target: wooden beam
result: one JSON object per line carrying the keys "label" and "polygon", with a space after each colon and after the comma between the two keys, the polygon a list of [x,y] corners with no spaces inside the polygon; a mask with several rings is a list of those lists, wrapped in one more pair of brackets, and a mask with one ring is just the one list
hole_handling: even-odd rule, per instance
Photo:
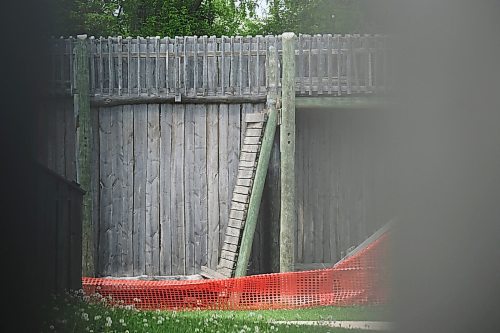
{"label": "wooden beam", "polygon": [[188,104],[232,104],[252,103],[254,104],[266,102],[266,95],[258,96],[251,95],[245,96],[234,96],[230,95],[226,96],[189,96],[181,95],[180,101],[176,101],[175,96],[131,95],[125,95],[121,96],[92,96],[90,102],[93,107],[106,106],[104,107],[122,105],[145,104],[179,103]]}
{"label": "wooden beam", "polygon": [[380,96],[369,96],[341,97],[325,97],[315,96],[313,97],[296,97],[296,108],[307,109],[307,108],[316,109],[352,109],[375,108],[387,107],[387,100]]}
{"label": "wooden beam", "polygon": [[82,270],[83,276],[94,276],[95,272],[94,257],[92,213],[91,173],[92,167],[91,153],[92,149],[91,145],[92,133],[90,112],[89,89],[89,69],[87,41],[87,35],[79,35],[77,39],[76,47],[75,51],[76,55],[76,87],[77,91],[74,97],[75,116],[77,117],[78,148],[77,163],[77,181],[86,192],[83,198],[82,213]]}
{"label": "wooden beam", "polygon": [[284,33],[282,37],[283,52],[282,99],[280,138],[281,164],[280,172],[281,178],[281,201],[280,224],[280,272],[289,272],[294,270],[294,255],[296,216],[295,209],[295,49],[296,37],[294,33]]}
{"label": "wooden beam", "polygon": [[254,180],[244,229],[240,246],[237,264],[234,276],[237,277],[245,276],[247,272],[247,268],[252,247],[253,239],[256,227],[262,196],[273,144],[277,123],[277,112],[276,108],[277,96],[277,89],[276,82],[277,72],[275,64],[276,59],[275,55],[276,49],[272,46],[270,47],[269,70],[269,88],[267,100],[268,121],[266,125]]}

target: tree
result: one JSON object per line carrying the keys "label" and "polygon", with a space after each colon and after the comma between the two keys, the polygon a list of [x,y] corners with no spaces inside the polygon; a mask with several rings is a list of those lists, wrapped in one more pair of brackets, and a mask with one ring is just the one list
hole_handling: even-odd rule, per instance
{"label": "tree", "polygon": [[61,13],[58,17],[66,17],[68,20],[61,20],[55,28],[57,35],[72,35],[82,33],[98,36],[110,36],[114,35],[131,36],[166,36],[203,35],[232,35],[245,31],[245,24],[255,13],[255,0],[244,0],[240,1],[232,0],[76,0],[72,2],[68,0],[53,0],[58,6]]}
{"label": "tree", "polygon": [[[375,18],[373,1],[367,0],[269,0],[269,15],[265,20],[264,28],[266,33],[277,34],[287,31],[292,31],[298,33],[314,34],[321,33],[370,33],[377,32],[378,28],[374,22],[378,22]],[[380,7],[385,7],[379,2],[376,4]]]}

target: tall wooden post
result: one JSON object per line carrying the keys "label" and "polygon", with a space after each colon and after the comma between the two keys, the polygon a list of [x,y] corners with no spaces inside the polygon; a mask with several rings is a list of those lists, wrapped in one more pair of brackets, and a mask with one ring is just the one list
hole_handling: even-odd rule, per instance
{"label": "tall wooden post", "polygon": [[295,197],[295,171],[294,167],[295,163],[295,43],[296,37],[294,33],[284,33],[282,36],[282,47],[283,51],[282,56],[282,102],[280,136],[281,166],[280,170],[281,180],[281,201],[280,224],[280,272],[288,272],[294,270],[294,253],[296,222]]}
{"label": "tall wooden post", "polygon": [[74,96],[74,103],[78,140],[77,163],[77,181],[86,192],[83,199],[82,215],[83,219],[82,232],[82,272],[83,276],[94,276],[95,272],[94,261],[93,231],[92,218],[91,168],[91,142],[92,134],[90,112],[89,87],[89,65],[87,41],[87,35],[78,35],[75,51],[76,71],[75,69],[76,87],[76,93]]}
{"label": "tall wooden post", "polygon": [[269,66],[268,70],[269,88],[266,105],[268,113],[268,117],[262,142],[250,198],[248,211],[243,232],[235,273],[235,277],[245,276],[246,274],[256,226],[264,187],[276,130],[277,124],[277,111],[276,107],[277,95],[276,79],[277,75],[276,67],[276,54],[277,50],[271,45],[269,55]]}

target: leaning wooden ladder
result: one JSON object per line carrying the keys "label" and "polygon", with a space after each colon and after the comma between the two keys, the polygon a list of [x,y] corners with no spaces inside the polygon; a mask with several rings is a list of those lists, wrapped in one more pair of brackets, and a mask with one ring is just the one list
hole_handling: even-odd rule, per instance
{"label": "leaning wooden ladder", "polygon": [[[249,249],[255,228],[256,216],[255,206],[259,205],[262,192],[262,187],[268,167],[269,157],[277,121],[276,109],[270,115],[270,121],[267,125],[267,113],[261,113],[247,114],[245,119],[246,125],[244,140],[241,147],[237,178],[232,197],[228,223],[225,234],[218,265],[215,271],[202,266],[202,275],[208,278],[228,278],[238,275],[238,266],[240,266],[240,274],[246,272],[246,265],[248,261]],[[248,235],[245,240],[245,226],[252,231],[246,231]],[[238,261],[242,252],[246,259]],[[260,167],[260,175],[256,181],[257,172]],[[253,190],[259,192],[252,197]],[[251,222],[246,225],[249,218]],[[254,202],[250,205],[252,198]],[[253,207],[253,211],[249,212]]]}

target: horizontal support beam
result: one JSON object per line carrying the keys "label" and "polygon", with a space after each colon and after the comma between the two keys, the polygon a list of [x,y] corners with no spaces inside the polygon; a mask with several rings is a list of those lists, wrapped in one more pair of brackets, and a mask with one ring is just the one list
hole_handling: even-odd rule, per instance
{"label": "horizontal support beam", "polygon": [[374,108],[385,107],[389,104],[385,98],[378,96],[372,96],[340,97],[321,97],[317,96],[311,97],[302,97],[296,96],[296,108],[309,108],[332,109],[337,109],[350,108],[354,109],[363,108]]}
{"label": "horizontal support beam", "polygon": [[176,101],[175,96],[133,96],[127,95],[129,96],[92,96],[90,99],[91,106],[104,107],[122,105],[145,104],[174,103],[181,104],[228,104],[253,103],[254,104],[266,102],[266,95],[258,96],[196,96],[190,97],[186,96],[182,96],[180,101]]}

